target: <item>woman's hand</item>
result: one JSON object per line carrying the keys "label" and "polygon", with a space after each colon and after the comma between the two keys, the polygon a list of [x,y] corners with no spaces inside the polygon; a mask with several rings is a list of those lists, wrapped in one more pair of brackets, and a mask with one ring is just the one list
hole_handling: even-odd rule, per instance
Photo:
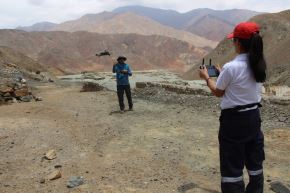
{"label": "woman's hand", "polygon": [[206,67],[202,67],[204,68],[199,69],[199,75],[201,79],[207,80],[209,77],[208,72]]}

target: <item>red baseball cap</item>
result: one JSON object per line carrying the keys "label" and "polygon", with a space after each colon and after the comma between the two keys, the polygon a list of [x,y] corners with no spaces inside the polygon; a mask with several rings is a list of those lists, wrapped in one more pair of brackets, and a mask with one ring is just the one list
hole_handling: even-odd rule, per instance
{"label": "red baseball cap", "polygon": [[244,22],[239,24],[235,27],[235,28],[233,32],[227,36],[228,39],[237,38],[246,39],[250,39],[254,34],[259,33],[259,28],[258,24],[257,24],[253,22]]}

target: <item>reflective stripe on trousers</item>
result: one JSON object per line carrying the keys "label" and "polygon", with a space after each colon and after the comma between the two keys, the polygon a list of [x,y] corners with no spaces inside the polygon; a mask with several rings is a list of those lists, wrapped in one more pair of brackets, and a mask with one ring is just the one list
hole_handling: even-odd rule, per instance
{"label": "reflective stripe on trousers", "polygon": [[[234,183],[236,182],[243,181],[243,176],[239,176],[241,177],[222,177],[221,182],[224,183]],[[257,176],[263,173],[263,169],[254,171],[248,170],[248,174],[251,176]]]}
{"label": "reflective stripe on trousers", "polygon": [[248,170],[248,174],[251,176],[255,176],[259,175],[263,173],[263,169],[258,170],[254,171]]}
{"label": "reflective stripe on trousers", "polygon": [[221,182],[224,183],[234,183],[238,182],[243,181],[243,176],[239,176],[241,177],[222,177]]}

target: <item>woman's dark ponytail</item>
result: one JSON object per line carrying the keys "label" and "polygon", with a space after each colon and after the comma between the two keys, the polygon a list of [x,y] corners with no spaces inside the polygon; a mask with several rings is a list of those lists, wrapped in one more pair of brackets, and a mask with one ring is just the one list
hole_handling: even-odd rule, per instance
{"label": "woman's dark ponytail", "polygon": [[239,39],[240,42],[243,47],[245,48],[249,55],[249,65],[252,72],[256,81],[257,82],[261,83],[265,82],[266,78],[266,69],[267,67],[266,62],[264,58],[263,47],[263,41],[261,36],[257,33],[252,37],[252,38],[247,40],[241,39]]}
{"label": "woman's dark ponytail", "polygon": [[251,39],[251,45],[249,51],[249,64],[252,71],[255,79],[256,79],[256,81],[261,83],[265,82],[266,78],[266,62],[264,58],[263,47],[263,41],[261,36],[257,33]]}

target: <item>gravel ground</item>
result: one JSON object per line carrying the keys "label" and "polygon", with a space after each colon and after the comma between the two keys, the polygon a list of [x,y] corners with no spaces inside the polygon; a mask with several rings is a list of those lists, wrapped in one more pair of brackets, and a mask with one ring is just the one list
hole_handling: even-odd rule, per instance
{"label": "gravel ground", "polygon": [[[0,193],[7,193],[39,193],[79,192],[88,193],[167,193],[171,192],[202,193],[219,193],[220,179],[218,157],[218,143],[217,139],[219,110],[218,106],[219,100],[213,97],[177,95],[159,90],[141,90],[134,92],[134,111],[119,114],[116,93],[111,91],[89,92],[80,92],[81,86],[63,85],[59,86],[49,85],[38,87],[34,91],[43,98],[43,102],[24,103],[1,106],[0,117]],[[290,128],[286,125],[281,127],[276,121],[273,127],[269,124],[265,130],[266,155],[265,170],[266,179],[265,192],[270,193],[269,186],[270,182],[278,180],[290,186],[289,152],[290,146]],[[66,187],[67,182],[73,176],[84,176],[84,185],[71,189]],[[45,180],[46,176],[55,170],[55,166],[61,171],[62,177],[53,181]],[[43,159],[44,154],[52,148],[56,151],[57,158],[51,161]],[[274,107],[276,113],[284,108]]]}

